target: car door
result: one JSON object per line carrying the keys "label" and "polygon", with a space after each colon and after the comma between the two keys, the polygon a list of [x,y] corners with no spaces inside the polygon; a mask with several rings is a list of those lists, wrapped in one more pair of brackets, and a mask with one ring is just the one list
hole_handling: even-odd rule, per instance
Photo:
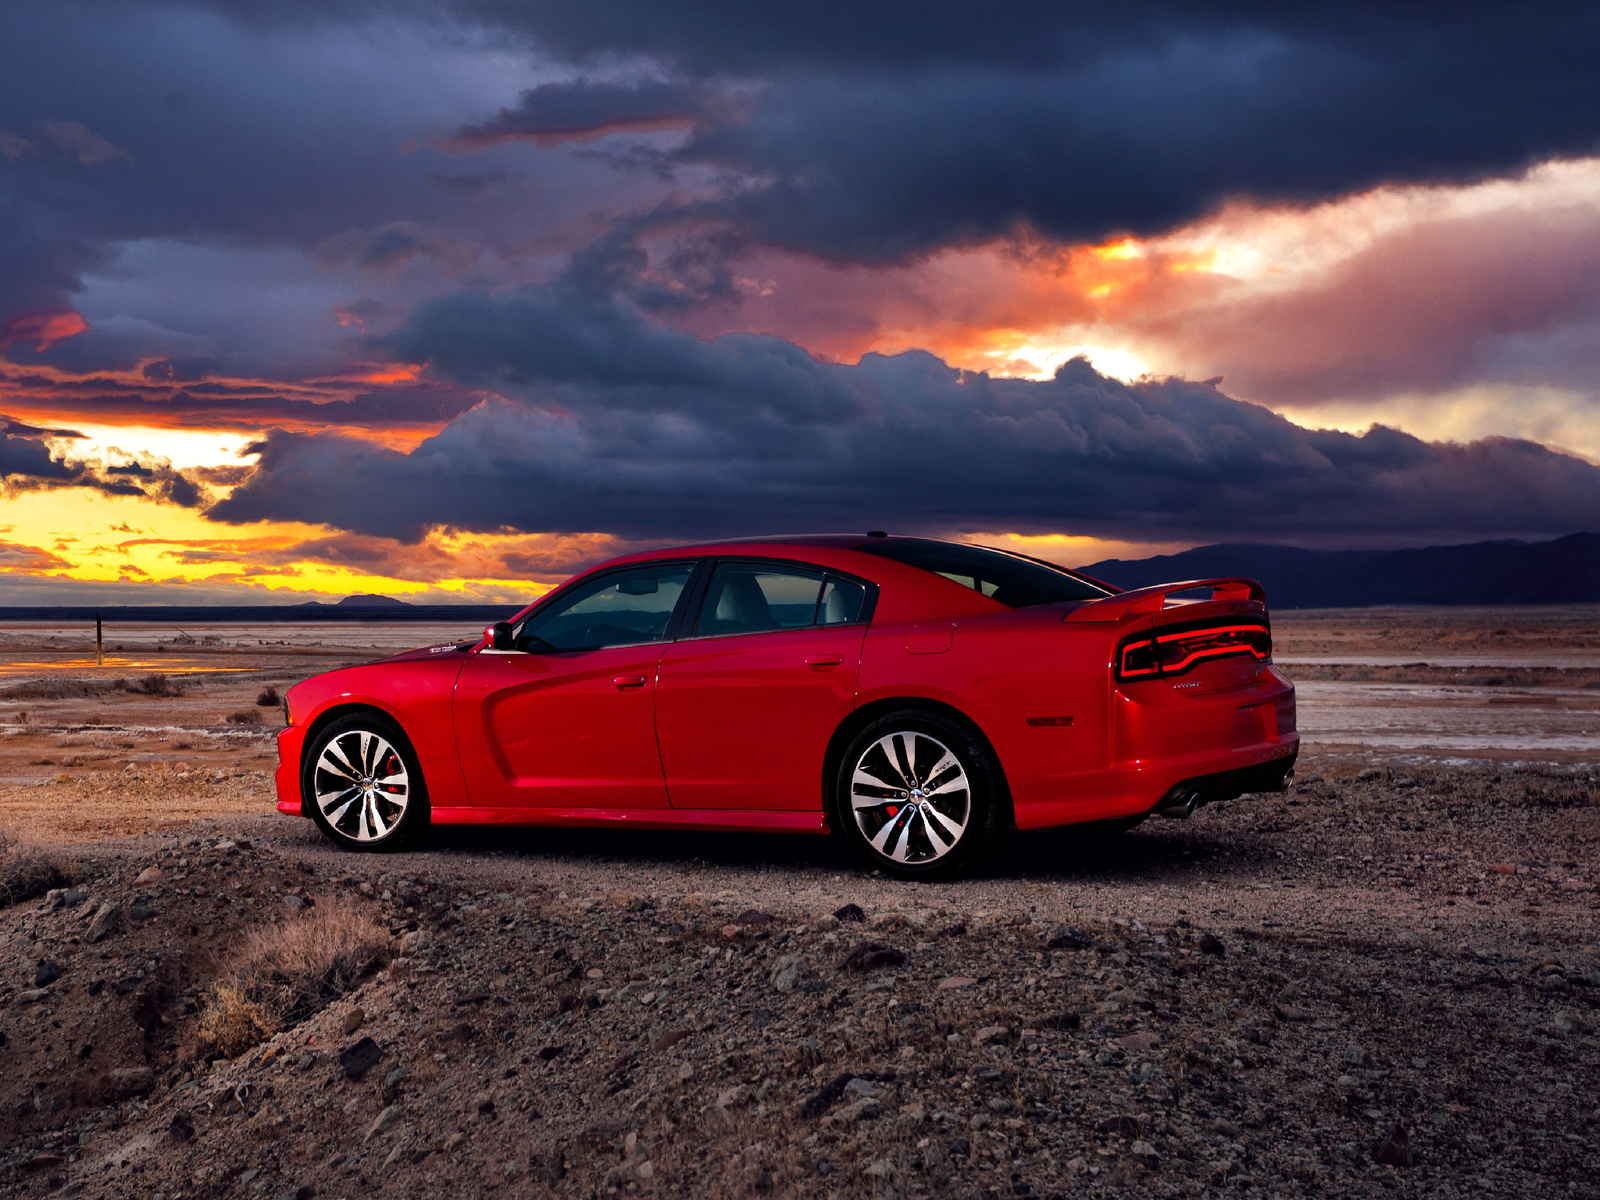
{"label": "car door", "polygon": [[813,567],[759,560],[722,559],[711,570],[693,628],[666,650],[659,663],[656,703],[658,740],[671,804],[676,809],[820,810],[822,759],[830,736],[854,705],[863,637],[875,589],[869,583]]}
{"label": "car door", "polygon": [[468,790],[474,804],[490,808],[643,809],[667,807],[668,801],[655,737],[656,667],[696,564],[681,560],[624,567],[581,581],[538,608],[513,631],[515,650],[478,650],[467,661],[458,680],[454,703],[456,734]]}

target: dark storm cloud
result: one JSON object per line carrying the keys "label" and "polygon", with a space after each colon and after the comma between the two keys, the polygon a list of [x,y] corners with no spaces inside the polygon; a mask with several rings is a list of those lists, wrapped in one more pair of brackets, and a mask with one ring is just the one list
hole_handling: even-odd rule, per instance
{"label": "dark storm cloud", "polygon": [[1121,384],[1074,360],[1047,382],[992,378],[954,370],[928,354],[868,355],[858,366],[824,364],[777,337],[732,334],[710,341],[638,326],[639,318],[615,307],[574,305],[537,291],[503,302],[470,295],[439,302],[416,316],[394,341],[406,354],[428,353],[438,368],[516,388],[525,400],[486,400],[408,454],[337,435],[275,432],[260,442],[258,471],[209,515],[229,522],[280,519],[328,522],[355,533],[415,540],[430,526],[557,532],[603,530],[630,538],[681,538],[807,528],[1077,530],[1109,536],[1304,538],[1326,533],[1445,537],[1461,534],[1562,532],[1600,525],[1600,468],[1530,443],[1495,438],[1462,446],[1431,443],[1382,427],[1360,436],[1304,428],[1203,385],[1174,381]]}
{"label": "dark storm cloud", "polygon": [[491,120],[462,128],[457,135],[465,144],[523,138],[551,144],[568,140],[580,140],[618,131],[671,127],[705,119],[719,112],[734,119],[739,112],[718,90],[655,79],[625,84],[582,80],[571,83],[542,85],[524,92],[517,107],[503,110]]}
{"label": "dark storm cloud", "polygon": [[[723,171],[731,184],[715,199],[669,216],[723,218],[769,244],[856,262],[897,261],[950,244],[988,239],[1024,226],[1070,241],[1160,231],[1196,217],[1232,195],[1300,201],[1334,196],[1386,182],[1464,180],[1515,170],[1540,157],[1593,152],[1600,137],[1600,9],[1563,4],[1516,12],[1491,4],[1422,9],[1352,3],[1317,7],[1252,4],[1002,5],[978,11],[967,5],[743,6],[719,2],[667,7],[617,0],[593,5],[475,4],[469,10],[524,30],[544,47],[581,61],[636,54],[661,66],[659,78],[627,87],[584,80],[543,85],[464,136],[556,136],[576,128],[624,127],[672,112],[695,122],[692,134],[669,160]],[[736,107],[713,102],[730,78],[746,89]]]}

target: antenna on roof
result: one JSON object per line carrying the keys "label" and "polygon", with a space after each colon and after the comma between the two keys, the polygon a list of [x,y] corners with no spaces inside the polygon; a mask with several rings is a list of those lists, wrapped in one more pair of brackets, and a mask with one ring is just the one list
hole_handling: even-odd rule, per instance
{"label": "antenna on roof", "polygon": [[867,536],[873,538],[884,538],[888,537],[887,532],[879,530],[868,531]]}

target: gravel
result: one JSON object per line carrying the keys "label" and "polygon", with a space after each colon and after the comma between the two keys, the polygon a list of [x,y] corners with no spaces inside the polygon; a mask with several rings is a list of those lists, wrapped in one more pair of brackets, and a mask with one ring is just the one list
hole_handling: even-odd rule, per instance
{"label": "gravel", "polygon": [[[866,875],[822,839],[602,834],[578,831],[442,832],[429,852],[340,857],[287,817],[193,825],[191,833],[81,848],[84,898],[0,908],[0,1063],[0,1192],[28,1196],[71,1185],[79,1196],[385,1195],[977,1196],[1242,1194],[1600,1196],[1600,1115],[1590,1086],[1600,1065],[1600,962],[1595,943],[1599,787],[1593,774],[1533,767],[1472,769],[1307,757],[1295,794],[1235,802],[1110,839],[1047,833],[1017,840],[978,880],[916,887]],[[340,895],[388,923],[396,958],[341,997],[234,1060],[196,1060],[195,1013],[215,972],[244,930],[300,918],[282,902],[292,886],[314,906]],[[87,939],[86,918],[133,902],[130,881],[158,865],[164,878],[138,892],[156,914]],[[30,986],[43,960],[64,968],[48,989]]]}

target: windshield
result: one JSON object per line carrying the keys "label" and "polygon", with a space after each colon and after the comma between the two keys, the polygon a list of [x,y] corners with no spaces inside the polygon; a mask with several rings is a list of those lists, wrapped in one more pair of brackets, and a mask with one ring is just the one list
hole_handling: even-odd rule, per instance
{"label": "windshield", "polygon": [[930,540],[902,538],[873,540],[851,548],[935,573],[1014,608],[1065,601],[1104,599],[1111,591],[1052,565],[1007,552],[981,547]]}

